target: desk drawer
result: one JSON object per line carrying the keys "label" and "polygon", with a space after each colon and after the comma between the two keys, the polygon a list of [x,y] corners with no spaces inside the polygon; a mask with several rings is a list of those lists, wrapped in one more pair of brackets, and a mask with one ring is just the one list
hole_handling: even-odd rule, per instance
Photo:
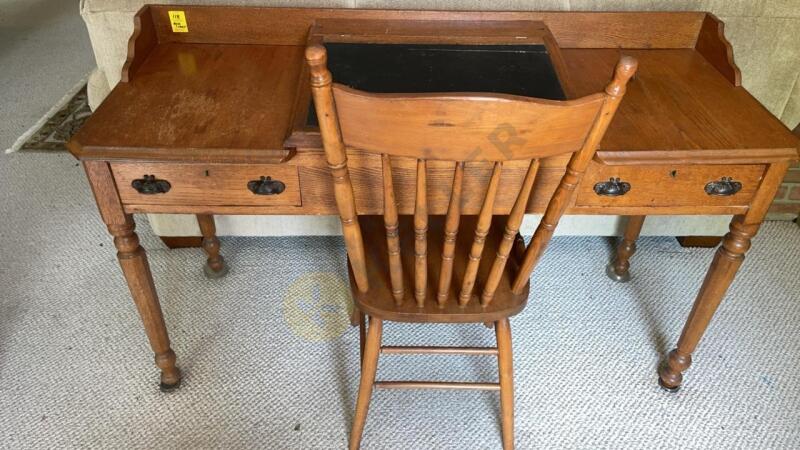
{"label": "desk drawer", "polygon": [[111,166],[121,199],[125,205],[221,205],[244,206],[301,206],[301,199],[297,167],[291,165],[247,164],[174,164],[152,163],[112,163]]}
{"label": "desk drawer", "polygon": [[[759,186],[765,167],[761,165],[726,165],[678,166],[609,166],[592,162],[577,190],[576,206],[630,206],[635,207],[658,206],[694,206],[699,205],[722,206],[747,206]],[[626,193],[614,196],[597,194],[596,189],[597,184],[607,182],[613,178],[629,185],[629,189]],[[730,178],[732,183],[717,186],[722,190],[714,192],[718,194],[737,191],[728,195],[711,195],[705,191],[708,184]]]}

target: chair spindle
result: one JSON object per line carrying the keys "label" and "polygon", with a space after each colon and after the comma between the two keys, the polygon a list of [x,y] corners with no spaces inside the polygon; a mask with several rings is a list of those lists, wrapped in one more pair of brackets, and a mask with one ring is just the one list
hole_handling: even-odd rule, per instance
{"label": "chair spindle", "polygon": [[382,159],[384,199],[384,219],[386,231],[391,287],[393,296],[397,305],[401,305],[403,300],[404,293],[403,280],[403,272],[401,258],[399,236],[399,224],[397,207],[392,174],[391,160],[389,154],[383,154]]}
{"label": "chair spindle", "polygon": [[444,240],[442,254],[442,263],[439,280],[439,286],[437,298],[438,307],[444,307],[449,294],[452,279],[455,250],[457,234],[459,227],[461,211],[461,203],[463,180],[464,162],[456,162],[451,194],[445,222]]}
{"label": "chair spindle", "polygon": [[485,244],[485,240],[490,228],[493,215],[494,204],[499,184],[500,175],[502,167],[502,162],[498,161],[494,165],[491,178],[489,182],[484,201],[481,208],[476,226],[474,239],[471,247],[459,297],[459,305],[463,307],[469,302],[475,283],[483,250]]}
{"label": "chair spindle", "polygon": [[523,219],[527,205],[540,165],[539,159],[535,159],[531,161],[519,193],[510,213],[508,217],[504,232],[503,238],[499,246],[494,260],[484,287],[483,293],[481,297],[481,304],[484,308],[489,305],[493,298],[506,265],[507,261]]}
{"label": "chair spindle", "polygon": [[421,159],[417,163],[417,175],[416,196],[414,218],[415,242],[415,297],[418,307],[423,307],[427,288],[427,239],[428,223],[427,190],[426,161]]}

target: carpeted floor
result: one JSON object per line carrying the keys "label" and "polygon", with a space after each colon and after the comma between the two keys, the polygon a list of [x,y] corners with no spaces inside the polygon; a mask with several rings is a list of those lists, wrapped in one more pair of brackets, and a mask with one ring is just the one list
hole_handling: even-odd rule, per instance
{"label": "carpeted floor", "polygon": [[0,153],[12,146],[18,138],[36,123],[51,107],[92,70],[94,61],[87,30],[79,14],[79,0],[0,0]]}
{"label": "carpeted floor", "polygon": [[[200,249],[167,251],[142,222],[140,226],[185,381],[179,391],[165,395],[157,390],[157,373],[133,304],[124,285],[111,241],[100,221],[80,166],[68,155],[14,154],[0,157],[0,448],[238,448],[327,449],[344,448],[353,409],[358,373],[357,329],[346,327],[347,294],[340,238],[223,238],[223,252],[233,270],[226,278],[212,282],[202,276]],[[610,242],[601,238],[557,237],[533,277],[533,294],[528,308],[513,320],[518,448],[798,448],[800,442],[800,230],[795,223],[766,223],[697,354],[682,391],[672,395],[657,388],[655,370],[662,355],[674,344],[713,251],[681,249],[671,238],[643,238],[634,265],[635,279],[627,285],[614,284],[603,275]],[[374,398],[365,434],[364,449],[500,448],[497,393],[379,391]],[[494,380],[496,368],[492,357],[393,356],[382,359],[378,375],[385,380],[413,377]],[[385,329],[387,343],[491,345],[492,332],[480,325],[426,327],[389,324]]]}

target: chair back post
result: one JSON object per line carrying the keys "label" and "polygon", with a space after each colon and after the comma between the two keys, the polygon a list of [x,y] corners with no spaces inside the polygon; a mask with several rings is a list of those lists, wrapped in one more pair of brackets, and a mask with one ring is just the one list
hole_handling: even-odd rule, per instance
{"label": "chair back post", "polygon": [[573,154],[567,166],[566,172],[547,207],[544,215],[525,253],[517,275],[512,285],[512,292],[518,294],[522,292],[536,264],[546,248],[561,217],[566,209],[576,187],[594,156],[597,148],[617,110],[626,90],[627,83],[636,72],[639,63],[635,58],[628,56],[622,56],[616,66],[613,80],[605,87],[605,99],[603,104],[592,128],[580,150]]}
{"label": "chair back post", "polygon": [[354,194],[347,164],[347,159],[331,86],[333,77],[327,67],[327,51],[322,45],[314,45],[307,48],[305,55],[310,71],[310,83],[326,157],[333,178],[335,198],[340,215],[345,243],[357,287],[362,292],[367,292],[369,289],[363,240],[357,217]]}

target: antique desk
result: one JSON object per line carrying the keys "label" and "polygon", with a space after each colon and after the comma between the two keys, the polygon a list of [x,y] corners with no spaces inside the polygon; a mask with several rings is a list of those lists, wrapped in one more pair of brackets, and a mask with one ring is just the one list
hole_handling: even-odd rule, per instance
{"label": "antique desk", "polygon": [[[332,185],[313,115],[303,53],[308,40],[329,44],[334,79],[365,89],[487,90],[555,98],[573,98],[604,89],[621,51],[639,59],[639,71],[566,213],[631,215],[625,236],[608,271],[612,277],[624,278],[645,215],[674,214],[734,215],[729,231],[716,253],[676,347],[658,374],[662,387],[678,389],[696,347],[736,273],[790,163],[798,158],[798,139],[744,89],[720,20],[706,13],[463,12],[169,6],[147,6],[138,13],[120,83],[70,143],[70,151],[83,162],[101,214],[118,249],[118,257],[153,350],[164,390],[179,386],[180,378],[145,253],[134,230],[133,213],[188,213],[197,215],[208,256],[207,275],[219,276],[226,270],[215,235],[213,214],[336,214]],[[380,160],[351,150],[349,156],[359,214],[381,214]],[[565,159],[545,160],[527,211],[539,214],[564,171]],[[452,168],[430,164],[428,171],[430,213],[443,214],[448,200]],[[496,213],[507,212],[525,170],[511,166],[503,172]],[[438,60],[440,70],[461,60],[469,71],[452,86],[439,80],[416,78]],[[465,182],[463,214],[475,214],[483,194]],[[414,183],[413,162],[395,168],[395,183]],[[499,145],[514,145],[513,129],[496,135]],[[411,213],[413,198],[398,198],[400,213]],[[488,175],[489,168],[476,164],[464,177]],[[449,60],[448,51],[462,51]]]}

